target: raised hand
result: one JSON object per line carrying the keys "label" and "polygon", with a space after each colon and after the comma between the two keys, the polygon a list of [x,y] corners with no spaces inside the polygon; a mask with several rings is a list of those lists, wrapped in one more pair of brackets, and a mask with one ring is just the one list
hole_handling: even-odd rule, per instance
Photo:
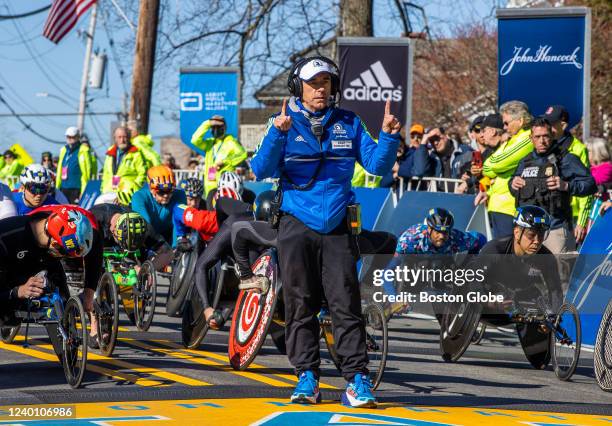
{"label": "raised hand", "polygon": [[279,130],[283,132],[287,132],[290,128],[292,124],[292,118],[286,114],[287,101],[285,98],[283,101],[281,112],[279,116],[275,117],[273,123],[275,127]]}
{"label": "raised hand", "polygon": [[382,131],[388,133],[392,134],[396,134],[400,131],[401,127],[400,123],[395,116],[391,114],[391,100],[386,100],[384,119],[383,117]]}

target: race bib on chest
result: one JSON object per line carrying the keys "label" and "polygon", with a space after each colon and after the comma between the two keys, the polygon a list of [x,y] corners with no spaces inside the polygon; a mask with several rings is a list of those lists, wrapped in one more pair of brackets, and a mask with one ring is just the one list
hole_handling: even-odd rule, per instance
{"label": "race bib on chest", "polygon": [[348,139],[350,140],[332,140],[332,149],[352,149],[352,140]]}

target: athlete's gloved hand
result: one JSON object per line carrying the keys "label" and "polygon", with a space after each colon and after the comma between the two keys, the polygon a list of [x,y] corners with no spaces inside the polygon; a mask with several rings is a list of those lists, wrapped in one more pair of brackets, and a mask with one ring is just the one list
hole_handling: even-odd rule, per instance
{"label": "athlete's gloved hand", "polygon": [[193,247],[189,239],[182,237],[184,238],[180,238],[177,242],[177,249],[182,252],[191,251]]}

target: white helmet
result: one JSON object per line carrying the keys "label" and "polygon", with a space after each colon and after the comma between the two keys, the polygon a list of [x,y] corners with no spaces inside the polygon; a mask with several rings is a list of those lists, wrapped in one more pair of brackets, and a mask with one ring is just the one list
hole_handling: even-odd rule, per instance
{"label": "white helmet", "polygon": [[65,132],[65,136],[70,137],[78,137],[80,134],[80,132],[78,128],[73,126],[71,126],[67,128]]}
{"label": "white helmet", "polygon": [[226,187],[232,189],[238,193],[238,194],[242,194],[243,190],[243,184],[241,178],[234,172],[227,171],[222,174],[219,181],[218,188]]}
{"label": "white helmet", "polygon": [[24,186],[28,184],[40,184],[51,185],[52,181],[51,176],[46,168],[39,164],[31,164],[24,169],[20,176],[20,183]]}

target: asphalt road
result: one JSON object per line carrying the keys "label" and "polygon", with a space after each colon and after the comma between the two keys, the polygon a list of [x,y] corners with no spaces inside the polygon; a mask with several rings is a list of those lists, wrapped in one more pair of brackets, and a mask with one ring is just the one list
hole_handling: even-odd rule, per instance
{"label": "asphalt road", "polygon": [[[166,286],[161,284],[154,324],[148,333],[136,332],[122,313],[118,345],[112,358],[104,358],[92,350],[82,389],[72,391],[65,382],[64,375],[42,327],[32,327],[29,334],[35,338],[28,350],[21,347],[22,337],[13,345],[0,344],[0,406],[15,404],[72,403],[98,401],[164,401],[215,398],[273,398],[277,401],[286,401],[296,381],[286,357],[278,353],[269,338],[252,367],[244,372],[233,371],[227,360],[228,324],[223,332],[210,332],[198,350],[185,350],[180,343],[180,320],[166,317],[164,309]],[[612,415],[612,395],[599,389],[593,377],[592,354],[583,350],[578,370],[570,382],[560,382],[550,368],[535,371],[526,361],[516,335],[492,330],[487,332],[481,344],[470,347],[459,363],[445,363],[439,355],[437,322],[430,319],[400,317],[390,320],[390,352],[383,381],[376,395],[381,402],[442,407],[474,407],[566,413]],[[338,400],[345,385],[326,352],[322,350],[322,389],[325,400]]]}

